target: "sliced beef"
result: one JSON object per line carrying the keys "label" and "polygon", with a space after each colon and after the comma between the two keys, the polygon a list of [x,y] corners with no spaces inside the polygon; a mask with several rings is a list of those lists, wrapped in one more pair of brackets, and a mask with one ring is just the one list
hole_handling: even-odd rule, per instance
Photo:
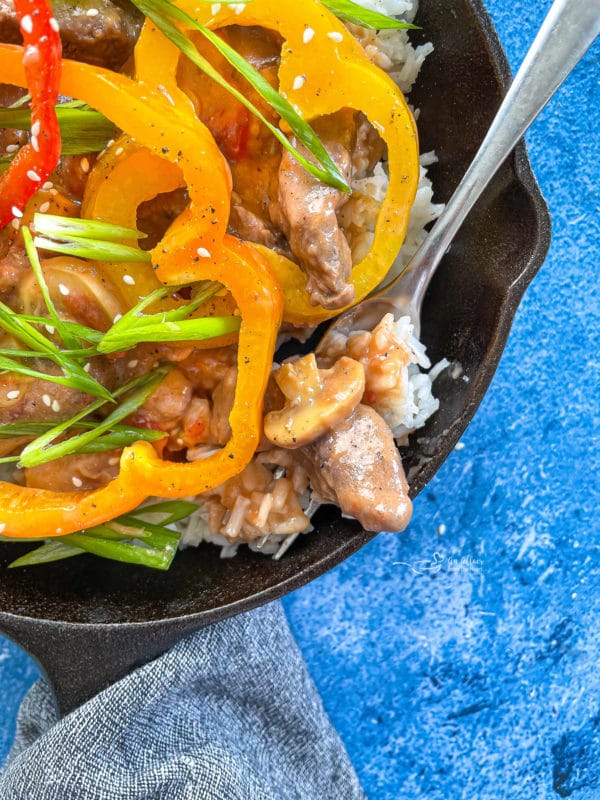
{"label": "sliced beef", "polygon": [[161,193],[152,199],[139,204],[137,215],[137,226],[139,230],[146,234],[147,238],[140,240],[140,247],[145,250],[149,250],[155,247],[162,238],[174,220],[183,212],[189,201],[189,196],[185,188],[180,188],[169,192]]}
{"label": "sliced beef", "polygon": [[[132,55],[134,46],[140,31],[143,17],[130,3],[116,4],[108,0],[78,0],[74,3],[67,0],[56,0],[53,4],[54,15],[59,23],[64,57],[116,70],[123,66]],[[20,44],[22,40],[12,0],[0,0],[0,41],[7,43]]]}
{"label": "sliced beef", "polygon": [[119,462],[120,450],[103,453],[67,456],[23,471],[26,485],[31,488],[37,488],[63,492],[73,491],[74,489],[89,490],[96,489],[104,486],[117,476],[119,469]]}
{"label": "sliced beef", "polygon": [[[13,154],[15,150],[15,145],[18,149],[27,142],[27,132],[9,128],[0,128],[0,158]],[[0,108],[6,108],[12,105],[27,93],[25,89],[5,84],[0,84]],[[1,9],[3,0],[0,0],[0,9]]]}
{"label": "sliced beef", "polygon": [[141,427],[169,432],[175,429],[181,421],[192,400],[193,389],[192,385],[181,370],[174,366],[141,408],[132,414],[127,420],[130,424]]}
{"label": "sliced beef", "polygon": [[[73,388],[41,379],[29,377],[10,372],[0,373],[0,424],[15,422],[29,422],[50,421],[56,423],[69,418],[92,402],[90,396]],[[90,375],[107,388],[113,390],[124,382],[117,370],[115,362],[104,357],[96,357],[90,361]],[[43,359],[28,359],[27,365],[33,369],[50,374],[61,374],[56,366]]]}
{"label": "sliced beef", "polygon": [[87,156],[73,155],[70,156],[66,155],[62,156],[51,179],[56,189],[72,202],[80,204],[82,200],[89,173],[95,162],[96,158],[96,154],[88,154]]}
{"label": "sliced beef", "polygon": [[[350,304],[354,298],[354,290],[349,281],[352,265],[352,255],[346,238],[339,226],[336,213],[349,197],[339,190],[325,184],[310,175],[289,152],[285,150],[280,163],[277,197],[271,204],[270,213],[273,223],[283,231],[286,236],[293,254],[308,277],[307,286],[311,303],[331,309],[339,308]],[[351,174],[351,157],[349,151],[339,142],[324,142],[331,156],[345,178],[349,181]],[[308,151],[293,137],[293,144],[310,159]]]}
{"label": "sliced beef", "polygon": [[338,504],[343,513],[355,517],[367,531],[402,531],[410,520],[412,505],[407,493],[407,485],[401,461],[391,431],[383,419],[370,407],[360,404],[348,419],[325,436],[298,452],[302,464],[309,473],[311,486],[317,495],[324,501]]}

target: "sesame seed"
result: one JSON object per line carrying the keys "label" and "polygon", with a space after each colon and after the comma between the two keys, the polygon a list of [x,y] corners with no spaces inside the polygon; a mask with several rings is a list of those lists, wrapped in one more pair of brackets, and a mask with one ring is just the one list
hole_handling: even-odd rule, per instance
{"label": "sesame seed", "polygon": [[46,324],[44,327],[49,334],[52,335],[55,333],[55,327],[51,325]]}
{"label": "sesame seed", "polygon": [[91,368],[91,364],[92,363],[88,362],[84,365],[83,370],[87,373],[89,373]]}
{"label": "sesame seed", "polygon": [[61,406],[59,402],[55,399],[52,403],[51,407],[54,412],[57,413],[61,410]]}
{"label": "sesame seed", "polygon": [[306,81],[306,76],[304,75],[299,75],[294,78],[294,80],[292,86],[293,90],[298,90],[302,88],[304,85]]}
{"label": "sesame seed", "polygon": [[326,35],[331,39],[331,40],[338,43],[343,41],[343,37],[342,33],[338,32],[331,32]]}
{"label": "sesame seed", "polygon": [[211,14],[214,16],[218,14],[220,12],[221,8],[221,4],[220,3],[216,3],[211,5]]}
{"label": "sesame seed", "polygon": [[64,296],[68,296],[70,293],[70,291],[68,287],[62,283],[59,283],[58,286],[60,294]]}
{"label": "sesame seed", "polygon": [[80,167],[83,173],[86,174],[89,172],[90,168],[89,160],[85,157],[81,159],[80,163]]}
{"label": "sesame seed", "polygon": [[128,368],[133,369],[138,365],[139,361],[137,359],[133,359],[128,362]]}
{"label": "sesame seed", "polygon": [[33,149],[36,153],[39,152],[39,146],[38,137],[32,134],[31,139],[31,144]]}
{"label": "sesame seed", "polygon": [[31,127],[31,134],[36,137],[40,135],[41,129],[41,124],[39,120],[37,120]]}
{"label": "sesame seed", "polygon": [[20,390],[16,389],[14,390],[8,391],[6,394],[6,398],[9,400],[17,400],[20,395]]}
{"label": "sesame seed", "polygon": [[207,249],[203,247],[199,247],[197,250],[197,254],[201,257],[206,258],[210,258],[211,254]]}
{"label": "sesame seed", "polygon": [[6,527],[6,523],[0,523],[0,533],[4,532],[4,531]]}
{"label": "sesame seed", "polygon": [[310,28],[311,27],[306,27],[303,34],[303,42],[306,44],[310,42],[314,37],[315,33],[314,29]]}
{"label": "sesame seed", "polygon": [[12,153],[16,152],[19,148],[19,144],[11,144],[6,146],[6,152],[8,153]]}
{"label": "sesame seed", "polygon": [[113,319],[113,324],[115,324],[122,318],[122,314],[120,313],[118,313]]}
{"label": "sesame seed", "polygon": [[23,217],[23,213],[18,207],[14,206],[11,208],[11,212],[15,218],[21,218]]}
{"label": "sesame seed", "polygon": [[52,29],[56,32],[60,31],[59,30],[59,26],[57,20],[53,17],[52,16],[49,20],[49,24]]}
{"label": "sesame seed", "polygon": [[35,171],[30,169],[26,173],[29,180],[33,182],[37,182],[42,181],[40,177]]}
{"label": "sesame seed", "polygon": [[73,485],[77,488],[81,488],[83,484],[83,482],[80,478],[76,476],[72,476],[72,481]]}
{"label": "sesame seed", "polygon": [[441,535],[445,534],[446,530],[447,530],[446,525],[442,523],[442,524],[439,525],[437,531],[439,535]]}
{"label": "sesame seed", "polygon": [[131,275],[127,274],[126,273],[123,277],[123,282],[128,285],[132,286],[135,285],[135,280]]}
{"label": "sesame seed", "polygon": [[45,213],[49,210],[50,206],[50,202],[46,201],[40,205],[39,210],[40,213]]}
{"label": "sesame seed", "polygon": [[110,466],[114,466],[118,464],[119,462],[119,458],[115,457],[111,457],[108,462]]}
{"label": "sesame seed", "polygon": [[33,24],[32,17],[28,14],[22,18],[21,23],[21,27],[24,32],[28,34],[31,34],[33,30]]}
{"label": "sesame seed", "polygon": [[42,397],[42,402],[43,402],[45,406],[50,407],[52,404],[52,399],[48,394],[44,394]]}
{"label": "sesame seed", "polygon": [[[119,156],[124,152],[124,148],[123,147],[119,147],[115,152],[115,156]],[[141,98],[144,99],[146,98]]]}
{"label": "sesame seed", "polygon": [[20,228],[21,223],[19,219],[13,219],[11,223],[11,225],[17,232]]}
{"label": "sesame seed", "polygon": [[99,10],[95,8],[90,8],[85,14],[89,17],[94,17],[98,15],[99,14]]}
{"label": "sesame seed", "polygon": [[465,444],[464,443],[459,441],[459,442],[456,443],[454,447],[454,450],[459,451],[463,450],[465,448]]}
{"label": "sesame seed", "polygon": [[53,182],[49,181],[47,181],[42,185],[42,189],[46,191],[48,191],[52,189],[53,187]]}
{"label": "sesame seed", "polygon": [[49,191],[52,196],[57,196],[58,192],[55,188],[51,188]]}

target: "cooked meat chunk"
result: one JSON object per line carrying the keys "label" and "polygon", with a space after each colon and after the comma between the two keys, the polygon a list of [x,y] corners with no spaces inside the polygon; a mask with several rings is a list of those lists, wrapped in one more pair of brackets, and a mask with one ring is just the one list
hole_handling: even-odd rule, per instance
{"label": "cooked meat chunk", "polygon": [[11,231],[7,228],[0,235],[0,298],[5,301],[18,287],[22,280],[32,271],[26,254],[24,250],[16,246],[12,246],[13,242],[11,234],[15,231]]}
{"label": "cooked meat chunk", "polygon": [[15,373],[6,373],[0,376],[0,424],[19,422],[32,422],[49,421],[57,423],[70,417],[91,403],[88,395],[68,387],[39,379],[22,376]]}
{"label": "cooked meat chunk", "polygon": [[412,505],[407,493],[407,485],[401,461],[391,431],[383,419],[370,407],[360,404],[348,419],[329,433],[299,452],[302,465],[308,469],[312,489],[323,501],[337,503],[343,513],[355,517],[367,531],[402,531],[410,520]]}
{"label": "cooked meat chunk", "polygon": [[80,204],[82,200],[89,171],[93,166],[96,159],[96,154],[90,154],[86,156],[73,155],[75,156],[62,156],[52,177],[52,181],[55,188],[71,201]]}
{"label": "cooked meat chunk", "polygon": [[[53,4],[54,15],[59,23],[64,57],[116,70],[123,66],[132,55],[135,42],[139,34],[143,17],[133,6],[127,3],[120,5],[107,0],[56,0]],[[0,0],[0,41],[19,45],[22,40],[12,0]]]}
{"label": "cooked meat chunk", "polygon": [[[15,146],[20,147],[27,142],[27,135],[25,132],[10,128],[0,128],[0,157],[5,157],[15,150]],[[26,94],[26,90],[6,84],[0,84],[0,108],[6,108],[12,105]],[[1,10],[3,0],[0,0],[0,8]],[[7,151],[7,146],[11,149]]]}
{"label": "cooked meat chunk", "polygon": [[193,389],[192,385],[181,370],[174,366],[143,406],[127,419],[129,423],[141,427],[169,432],[175,429],[191,403]]}
{"label": "cooked meat chunk", "polygon": [[75,489],[88,490],[100,488],[108,483],[118,474],[120,450],[103,453],[68,456],[31,468],[24,470],[25,483],[28,487],[67,492]]}
{"label": "cooked meat chunk", "polygon": [[139,205],[137,215],[137,225],[139,230],[146,234],[147,238],[140,240],[140,247],[145,250],[149,250],[155,247],[162,238],[171,224],[187,206],[189,199],[186,189],[181,188],[170,192],[162,193]]}
{"label": "cooked meat chunk", "polygon": [[[93,400],[87,394],[63,385],[36,378],[32,378],[14,373],[7,372],[0,375],[0,424],[15,422],[30,422],[49,421],[57,423],[70,417],[90,404]],[[114,361],[101,357],[96,357],[90,361],[89,374],[111,391],[124,382],[119,375]],[[42,359],[30,359],[28,364],[31,368],[51,374],[61,374],[57,367]]]}
{"label": "cooked meat chunk", "polygon": [[241,239],[263,245],[273,250],[289,257],[290,253],[286,240],[280,233],[272,228],[261,216],[245,207],[240,200],[232,203],[228,228],[229,232]]}
{"label": "cooked meat chunk", "polygon": [[[307,286],[311,303],[332,309],[343,307],[351,303],[354,298],[354,289],[348,282],[352,267],[352,256],[347,240],[339,226],[336,213],[347,200],[346,194],[321,182],[309,174],[289,152],[285,151],[281,159],[277,197],[270,207],[271,220],[285,233],[293,254],[308,277]],[[345,178],[349,181],[351,172],[351,157],[347,149],[341,144],[324,142],[331,156]],[[293,137],[293,144],[310,159],[310,153]]]}

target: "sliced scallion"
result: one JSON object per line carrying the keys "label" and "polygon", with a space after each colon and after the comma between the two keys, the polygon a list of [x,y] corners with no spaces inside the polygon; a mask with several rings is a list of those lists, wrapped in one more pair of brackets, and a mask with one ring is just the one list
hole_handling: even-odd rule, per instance
{"label": "sliced scallion", "polygon": [[[100,113],[87,106],[76,101],[61,103],[56,106],[56,112],[61,134],[61,155],[73,155],[93,153],[103,150],[110,139],[114,138],[117,132],[116,126]],[[14,106],[0,109],[0,127],[21,130],[29,130],[31,126],[31,116],[30,109]]]}
{"label": "sliced scallion", "polygon": [[379,30],[394,29],[418,29],[418,26],[406,22],[363,7],[351,0],[321,0],[322,4],[337,17],[343,21],[357,25],[364,28]]}
{"label": "sliced scallion", "polygon": [[62,320],[58,314],[51,298],[49,290],[44,277],[41,265],[36,248],[33,241],[30,230],[27,226],[22,226],[21,230],[27,256],[39,286],[52,323],[67,348],[74,348],[78,346],[78,340],[72,334],[69,328],[63,325]]}
{"label": "sliced scallion", "polygon": [[[113,560],[164,570],[170,566],[178,547],[180,534],[167,526],[188,516],[199,508],[196,504],[185,501],[165,501],[141,507],[104,524],[98,525],[83,531],[47,541],[38,548],[13,561],[9,566],[14,567],[32,566],[52,562],[87,552]],[[158,515],[167,517],[159,524],[150,524],[139,517]]]}
{"label": "sliced scallion", "polygon": [[29,368],[9,358],[4,357],[0,358],[0,369],[11,371],[56,383],[62,384],[78,390],[106,400],[112,400],[110,393],[75,361],[65,356],[57,346],[49,340],[21,315],[14,312],[11,308],[0,301],[0,327],[26,345],[29,349],[38,353],[41,358],[49,359],[63,371],[63,376],[48,375]]}
{"label": "sliced scallion", "polygon": [[72,236],[81,239],[90,239],[101,240],[105,242],[119,242],[125,239],[136,239],[145,238],[146,234],[140,231],[102,221],[39,213],[34,214],[34,226],[37,233],[53,238],[69,240]]}

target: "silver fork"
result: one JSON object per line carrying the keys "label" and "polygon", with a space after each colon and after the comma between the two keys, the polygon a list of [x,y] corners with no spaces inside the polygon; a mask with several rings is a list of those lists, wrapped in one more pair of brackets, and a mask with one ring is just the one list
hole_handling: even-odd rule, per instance
{"label": "silver fork", "polygon": [[416,336],[420,335],[420,316],[424,295],[437,267],[470,210],[498,169],[554,93],[580,60],[600,32],[600,0],[555,0],[496,115],[486,136],[468,170],[426,239],[405,268],[393,281],[377,290],[375,294],[342,314],[332,323],[318,349],[324,349],[331,332],[349,333],[354,330],[371,330],[386,313],[393,313],[395,318],[407,315],[411,318]]}

